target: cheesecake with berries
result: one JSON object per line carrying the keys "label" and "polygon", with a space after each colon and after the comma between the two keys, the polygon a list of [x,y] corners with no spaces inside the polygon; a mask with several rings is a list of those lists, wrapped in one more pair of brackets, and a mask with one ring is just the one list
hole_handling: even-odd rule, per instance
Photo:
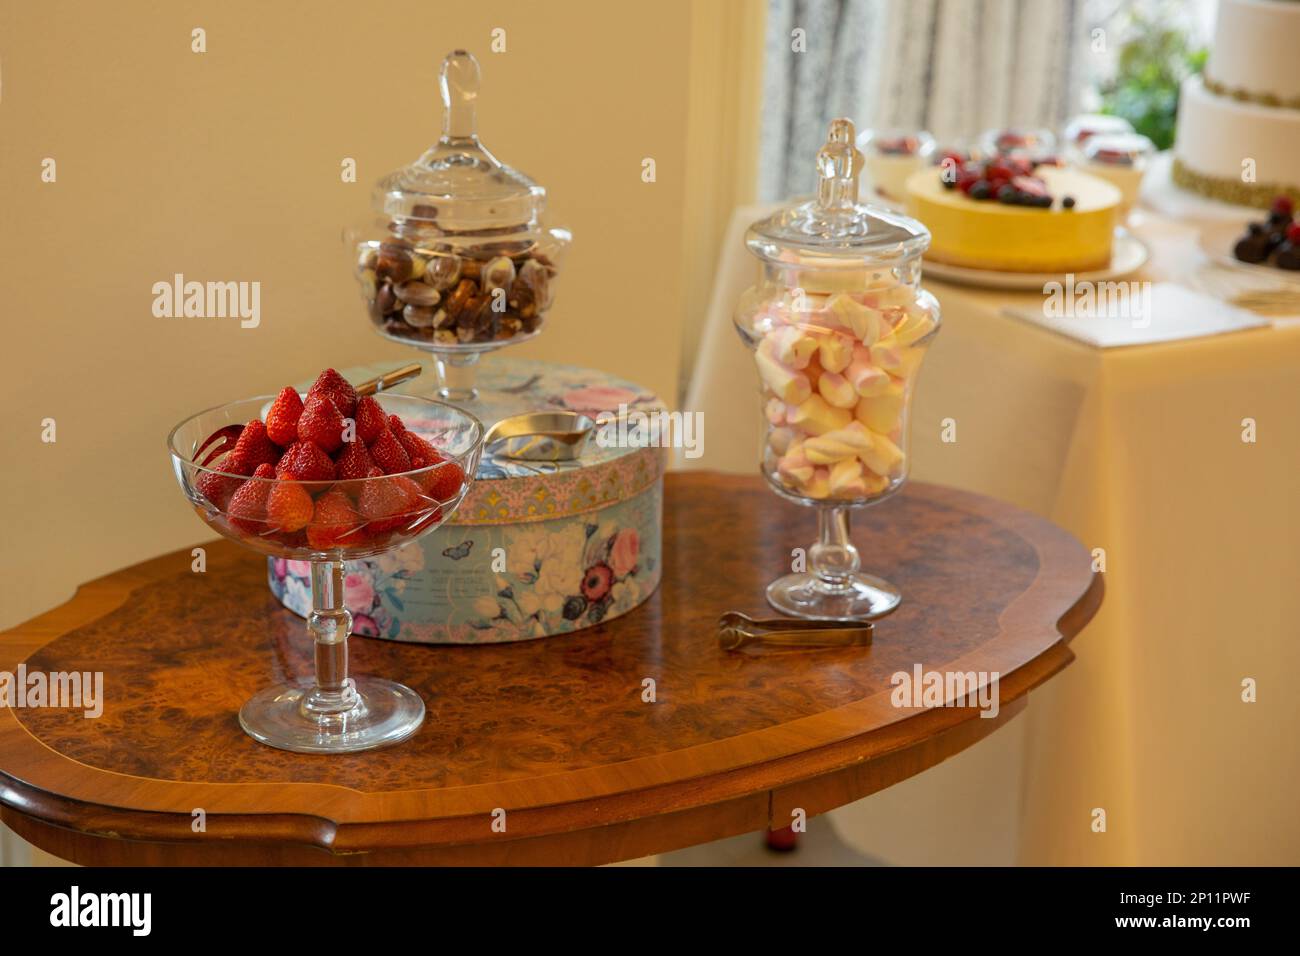
{"label": "cheesecake with berries", "polygon": [[1095,176],[1022,156],[999,156],[978,162],[950,153],[938,165],[914,174],[906,182],[907,212],[927,226],[933,238],[925,259],[960,267],[1009,272],[1060,273],[1093,271],[1108,268],[1121,196],[1118,188]]}

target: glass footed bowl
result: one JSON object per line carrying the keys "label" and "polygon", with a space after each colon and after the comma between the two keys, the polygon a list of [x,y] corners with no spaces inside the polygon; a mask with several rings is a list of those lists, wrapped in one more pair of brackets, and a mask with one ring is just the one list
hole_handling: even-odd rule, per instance
{"label": "glass footed bowl", "polygon": [[[241,707],[240,726],[258,741],[281,749],[312,753],[341,753],[372,749],[405,740],[420,727],[425,710],[422,698],[410,688],[384,679],[348,676],[347,645],[352,619],[343,602],[344,563],[399,548],[438,527],[453,514],[473,482],[485,431],[477,418],[447,403],[430,399],[381,393],[374,396],[386,414],[397,414],[408,428],[433,443],[445,459],[436,465],[396,474],[350,480],[300,481],[248,477],[221,471],[224,456],[204,467],[193,460],[196,451],[214,432],[261,417],[276,396],[264,396],[225,404],[185,419],[170,432],[168,446],[177,480],[199,517],[218,533],[265,555],[311,563],[312,605],[306,626],[315,643],[315,679],[264,689]],[[235,491],[250,482],[253,490],[232,503]]]}

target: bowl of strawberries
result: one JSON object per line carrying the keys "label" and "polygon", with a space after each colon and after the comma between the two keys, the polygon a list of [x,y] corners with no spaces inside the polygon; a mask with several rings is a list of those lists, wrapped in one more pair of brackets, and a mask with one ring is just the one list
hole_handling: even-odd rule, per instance
{"label": "bowl of strawberries", "polygon": [[474,479],[485,431],[474,415],[434,399],[381,393],[362,395],[336,371],[327,368],[304,394],[289,386],[275,394],[228,403],[187,418],[173,429],[167,443],[178,483],[201,519],[217,532],[259,553],[312,564],[312,610],[306,622],[316,645],[316,677],[312,681],[264,690],[245,703],[239,717],[246,732],[265,744],[299,752],[351,753],[395,743],[413,734],[424,718],[424,703],[415,691],[387,680],[348,676],[346,644],[352,617],[343,604],[343,562],[377,555],[405,545],[442,524],[456,510]]}

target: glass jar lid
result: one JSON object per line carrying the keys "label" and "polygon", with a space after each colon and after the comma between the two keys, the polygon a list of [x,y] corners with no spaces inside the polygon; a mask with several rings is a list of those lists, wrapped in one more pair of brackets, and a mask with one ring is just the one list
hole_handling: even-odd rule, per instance
{"label": "glass jar lid", "polygon": [[524,174],[498,161],[481,143],[477,135],[476,100],[480,85],[480,67],[474,56],[462,49],[447,54],[440,69],[440,89],[444,108],[442,137],[414,163],[386,175],[376,185],[372,200],[377,211],[388,218],[449,234],[515,231],[537,225],[545,206],[545,189]]}
{"label": "glass jar lid", "polygon": [[930,243],[930,233],[918,220],[858,201],[858,180],[864,164],[863,154],[856,148],[854,123],[846,118],[831,120],[827,141],[817,154],[818,190],[816,197],[781,209],[749,227],[746,234],[746,245],[757,257],[773,263],[820,267],[860,267],[865,260],[907,259],[924,251]]}
{"label": "glass jar lid", "polygon": [[1088,162],[1101,165],[1125,167],[1138,167],[1144,165],[1156,151],[1154,144],[1147,136],[1135,133],[1117,133],[1091,136],[1084,147],[1084,157]]}

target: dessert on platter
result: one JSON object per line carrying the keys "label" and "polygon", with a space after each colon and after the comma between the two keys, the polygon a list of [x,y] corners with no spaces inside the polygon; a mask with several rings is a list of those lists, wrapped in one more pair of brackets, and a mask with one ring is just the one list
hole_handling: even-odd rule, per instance
{"label": "dessert on platter", "polygon": [[1013,127],[1011,128],[987,130],[978,137],[976,152],[982,158],[1011,155],[1025,156],[1036,161],[1046,161],[1052,157],[1056,148],[1056,136],[1051,130]]}
{"label": "dessert on platter", "polygon": [[1289,0],[1220,0],[1215,31],[1204,75],[1189,77],[1181,86],[1172,171],[1173,182],[1183,189],[1230,204],[1267,208],[1279,193],[1300,201],[1300,73],[1295,69],[1296,49],[1300,34],[1300,2]]}
{"label": "dessert on platter", "polygon": [[1288,271],[1300,270],[1300,222],[1296,222],[1293,216],[1293,202],[1288,196],[1279,196],[1274,201],[1266,219],[1249,223],[1245,234],[1238,239],[1233,247],[1233,256],[1237,261],[1253,265],[1269,266]]}
{"label": "dessert on platter", "polygon": [[1084,171],[1109,182],[1120,190],[1122,198],[1121,215],[1125,215],[1137,202],[1142,181],[1151,158],[1156,153],[1153,142],[1146,136],[1132,132],[1097,134],[1087,139],[1083,147],[1081,167]]}
{"label": "dessert on platter", "polygon": [[1074,117],[1069,121],[1064,131],[1063,141],[1065,157],[1069,162],[1076,164],[1083,160],[1083,151],[1089,140],[1094,136],[1130,133],[1135,132],[1130,122],[1121,117],[1107,114],[1083,114]]}
{"label": "dessert on platter", "polygon": [[935,146],[934,138],[926,131],[911,132],[892,130],[866,131],[858,137],[857,145],[865,157],[865,168],[870,186],[876,194],[892,202],[904,202],[906,180],[914,173],[930,164]]}
{"label": "dessert on platter", "polygon": [[968,268],[1027,273],[1079,272],[1105,269],[1110,263],[1121,192],[1108,182],[1076,170],[1039,162],[1025,155],[1000,155],[980,160],[950,152],[938,166],[914,174],[907,182],[907,212],[928,227],[932,241],[925,257],[931,261]]}

